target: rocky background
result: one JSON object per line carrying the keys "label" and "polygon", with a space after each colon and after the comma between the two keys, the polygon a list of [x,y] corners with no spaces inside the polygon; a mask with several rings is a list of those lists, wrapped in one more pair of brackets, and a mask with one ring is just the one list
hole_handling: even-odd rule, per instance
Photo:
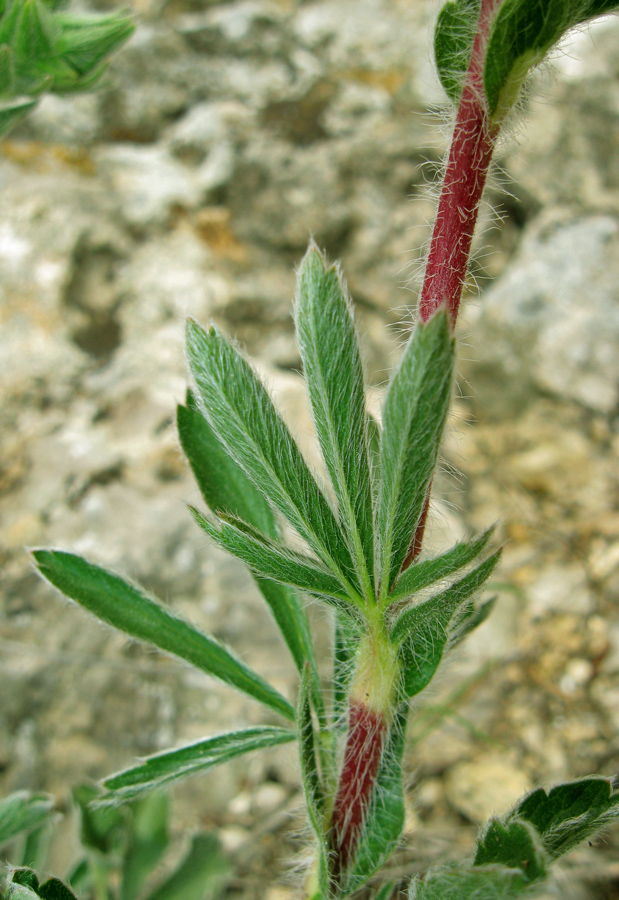
{"label": "rocky background", "polygon": [[[203,675],[121,638],[51,592],[32,572],[24,546],[52,545],[75,550],[139,580],[174,608],[227,642],[292,698],[296,677],[248,574],[205,541],[188,517],[184,503],[199,499],[177,447],[173,419],[186,384],[182,342],[184,317],[212,320],[242,341],[269,383],[310,458],[317,460],[290,319],[295,269],[311,233],[332,257],[342,258],[354,298],[376,402],[409,327],[417,296],[419,266],[433,213],[432,194],[449,130],[428,49],[436,5],[432,0],[138,0],[138,32],[114,61],[106,85],[93,96],[45,100],[12,138],[0,144],[0,548],[3,600],[0,616],[0,791],[41,787],[67,805],[70,785],[126,765],[136,757],[226,728],[267,721],[264,711]],[[497,609],[421,705],[411,729],[409,809],[405,841],[391,869],[403,875],[469,852],[479,823],[531,786],[591,773],[614,774],[619,767],[619,24],[610,19],[577,36],[535,80],[523,114],[502,147],[483,220],[460,337],[460,380],[427,547],[435,550],[497,521],[505,544]],[[200,827],[216,827],[235,867],[229,898],[283,900],[295,897],[305,835],[293,748],[234,763],[173,791],[177,836]],[[619,898],[619,829],[570,857],[559,874],[554,895],[574,900]],[[73,859],[76,838],[69,818],[53,846],[53,866],[59,874]],[[316,630],[327,648],[330,622],[314,607]]]}

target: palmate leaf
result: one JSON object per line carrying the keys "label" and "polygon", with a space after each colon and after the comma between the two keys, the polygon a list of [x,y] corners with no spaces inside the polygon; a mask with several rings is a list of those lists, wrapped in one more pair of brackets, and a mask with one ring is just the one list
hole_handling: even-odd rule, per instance
{"label": "palmate leaf", "polygon": [[206,331],[191,319],[187,326],[187,355],[190,369],[196,384],[201,410],[228,452],[256,486],[295,528],[327,566],[345,582],[349,578],[355,585],[356,577],[344,536],[332,511],[313,477],[288,429],[275,409],[267,391],[244,359],[224,337],[213,327]]}
{"label": "palmate leaf", "polygon": [[450,627],[453,620],[464,607],[467,615],[465,604],[481,587],[490,576],[499,560],[499,551],[458,582],[440,594],[405,611],[395,623],[390,636],[393,643],[400,644],[400,651],[403,667],[403,689],[406,696],[413,697],[426,687],[434,675],[441,661],[450,636]]}
{"label": "palmate leaf", "polygon": [[374,552],[372,497],[366,421],[364,376],[350,299],[340,271],[336,266],[329,266],[316,246],[312,244],[301,264],[298,276],[295,311],[297,337],[316,428],[324,460],[338,500],[341,521],[346,525],[351,549],[357,563],[360,581],[368,595],[373,596]]}
{"label": "palmate leaf", "polygon": [[28,833],[39,827],[48,821],[54,807],[54,799],[47,794],[33,793],[23,790],[11,794],[0,800],[0,846],[21,834]]}
{"label": "palmate leaf", "polygon": [[10,48],[12,55],[14,93],[37,94],[44,90],[67,92],[88,88],[101,75],[106,58],[128,39],[135,27],[129,17],[120,13],[103,16],[78,16],[54,11],[54,5],[37,0],[12,0],[4,14],[0,26],[0,45]]}
{"label": "palmate leaf", "polygon": [[77,16],[65,13],[57,13],[54,17],[54,23],[58,31],[55,51],[81,78],[95,72],[99,72],[101,64],[133,33],[134,26],[129,17],[114,13],[103,16]]}
{"label": "palmate leaf", "polygon": [[[273,540],[278,539],[278,530],[273,512],[265,499],[230,456],[217,438],[208,422],[196,408],[194,397],[188,392],[188,406],[179,406],[177,412],[177,425],[181,445],[191,467],[203,497],[212,511],[217,514],[224,512],[242,519]],[[312,671],[315,701],[320,702],[320,689],[317,665],[306,614],[297,595],[290,587],[256,576],[255,580],[269,607],[299,671],[303,669],[305,662],[309,661]]]}
{"label": "palmate leaf", "polygon": [[378,772],[374,791],[365,819],[359,842],[354,854],[354,859],[343,883],[343,894],[348,895],[364,885],[374,872],[384,864],[399,842],[404,825],[405,815],[402,770],[402,759],[408,710],[408,705],[404,702],[396,712]]}
{"label": "palmate leaf", "polygon": [[393,603],[404,599],[436,582],[444,579],[452,575],[469,564],[481,554],[494,532],[494,528],[490,528],[479,537],[471,542],[457,544],[448,551],[435,558],[416,562],[405,571],[398,579],[393,590],[389,596],[389,603]]}
{"label": "palmate leaf", "polygon": [[355,610],[347,597],[342,592],[342,587],[338,579],[311,558],[270,541],[265,537],[248,528],[246,524],[236,520],[232,522],[220,521],[219,527],[212,524],[195,508],[189,508],[198,525],[220,546],[247,564],[255,573],[282,583],[292,585],[314,596],[320,597],[341,610],[353,615]]}
{"label": "palmate leaf", "polygon": [[140,590],[119,577],[72,554],[59,551],[37,550],[32,554],[41,575],[68,597],[74,600],[104,621],[135,638],[153,644],[160,649],[177,656],[243,692],[294,722],[295,710],[282,695],[257,674],[211,637],[205,635],[188,623],[175,616]]}
{"label": "palmate leaf", "polygon": [[436,465],[439,448],[451,397],[454,357],[454,341],[446,309],[441,309],[426,322],[418,322],[405,350],[402,360],[389,386],[384,409],[380,456],[381,482],[378,509],[377,530],[381,540],[381,594],[385,597],[398,574],[406,556],[426,498],[428,486]]}
{"label": "palmate leaf", "polygon": [[251,728],[219,735],[173,750],[151,756],[138,765],[106,778],[103,784],[108,793],[100,798],[99,803],[120,803],[134,798],[146,792],[161,788],[176,780],[198,773],[203,773],[236,757],[252,751],[280,745],[295,740],[296,734],[290,730],[265,726]]}

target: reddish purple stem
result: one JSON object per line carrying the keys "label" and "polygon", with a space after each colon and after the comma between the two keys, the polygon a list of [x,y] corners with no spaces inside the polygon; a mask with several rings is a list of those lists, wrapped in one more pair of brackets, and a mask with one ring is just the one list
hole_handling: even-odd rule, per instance
{"label": "reddish purple stem", "polygon": [[427,263],[419,307],[420,318],[425,322],[443,303],[448,306],[454,326],[456,320],[467,269],[473,235],[479,207],[499,129],[490,123],[483,91],[483,71],[488,34],[493,16],[502,0],[482,0],[478,30],[475,39],[469,67],[458,110]]}
{"label": "reddish purple stem", "polygon": [[349,708],[348,737],[331,822],[330,844],[333,855],[332,882],[338,886],[342,874],[348,866],[358,842],[368,805],[371,799],[382,754],[387,728],[384,717],[368,708],[362,703],[351,701]]}

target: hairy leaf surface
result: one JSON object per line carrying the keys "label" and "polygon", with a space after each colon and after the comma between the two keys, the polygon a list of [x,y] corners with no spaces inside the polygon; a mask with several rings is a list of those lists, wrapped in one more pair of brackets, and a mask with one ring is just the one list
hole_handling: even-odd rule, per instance
{"label": "hairy leaf surface", "polygon": [[295,309],[297,335],[316,428],[324,460],[338,500],[341,521],[345,523],[351,551],[358,565],[360,581],[373,595],[374,548],[372,498],[366,421],[364,376],[350,299],[340,271],[336,266],[328,266],[317,247],[311,245],[299,270]]}
{"label": "hairy leaf surface", "polygon": [[602,777],[591,777],[561,784],[547,792],[541,788],[532,792],[517,806],[512,815],[531,823],[540,835],[544,847],[552,858],[556,858],[597,832],[619,817],[619,792],[614,791],[610,780]]}
{"label": "hairy leaf surface", "polygon": [[444,579],[452,575],[472,562],[482,553],[494,531],[493,527],[471,542],[457,544],[448,551],[435,558],[413,563],[398,579],[389,597],[390,603],[402,600],[436,582]]}
{"label": "hairy leaf surface", "polygon": [[448,0],[441,9],[437,21],[434,38],[434,54],[440,81],[447,94],[454,103],[458,104],[470,61],[482,0]]}
{"label": "hairy leaf surface", "polygon": [[392,642],[401,644],[400,653],[403,666],[403,689],[407,697],[415,696],[428,685],[439,665],[450,637],[450,626],[468,600],[488,579],[498,561],[499,551],[446,591],[406,611],[397,621],[391,633]]}
{"label": "hairy leaf surface", "polygon": [[313,477],[288,429],[275,409],[267,392],[246,361],[214,327],[206,331],[190,319],[187,328],[187,353],[190,369],[195,381],[202,410],[210,425],[229,453],[255,485],[288,520],[329,568],[345,582],[347,578],[355,579],[353,565],[343,534],[331,509]]}
{"label": "hairy leaf surface", "polygon": [[138,765],[108,777],[102,783],[109,793],[101,798],[106,804],[110,800],[117,803],[132,799],[148,791],[161,788],[174,781],[199,773],[203,773],[234,758],[253,751],[283,744],[295,740],[296,734],[289,730],[273,727],[256,727],[219,735],[173,750],[153,755]]}
{"label": "hairy leaf surface", "polygon": [[[264,497],[254,486],[217,438],[204,416],[195,408],[193,397],[189,394],[187,407],[178,406],[177,421],[180,441],[206,503],[216,515],[224,512],[242,519],[273,540],[278,539],[278,530],[272,510]],[[308,659],[312,668],[315,692],[319,690],[317,666],[306,613],[298,597],[290,587],[256,576],[255,580],[269,607],[300,672]]]}
{"label": "hairy leaf surface", "polygon": [[436,465],[439,448],[451,397],[454,357],[454,342],[446,310],[440,310],[425,323],[419,321],[407,345],[401,362],[390,384],[385,404],[381,442],[381,485],[378,513],[378,531],[381,541],[381,591],[386,592],[397,577],[406,556],[425,502],[428,486]]}
{"label": "hairy leaf surface", "polygon": [[269,541],[266,537],[248,529],[245,523],[234,519],[234,523],[222,521],[219,528],[211,523],[198,511],[191,507],[189,508],[196,522],[215,542],[247,564],[255,573],[282,583],[292,585],[315,596],[322,598],[343,610],[353,612],[354,608],[342,591],[342,586],[336,577],[310,557],[297,553],[282,545]]}
{"label": "hairy leaf surface", "polygon": [[74,600],[104,621],[135,638],[148,642],[165,651],[180,657],[205,672],[213,675],[294,721],[294,709],[285,698],[262,678],[211,637],[205,635],[188,623],[175,616],[140,590],[117,576],[72,554],[59,551],[38,550],[32,553],[41,575],[68,597]]}
{"label": "hairy leaf surface", "polygon": [[488,43],[484,73],[484,85],[490,113],[496,120],[500,120],[516,100],[523,81],[530,68],[540,63],[551,49],[567,31],[592,19],[619,9],[618,0],[503,0],[493,22]]}

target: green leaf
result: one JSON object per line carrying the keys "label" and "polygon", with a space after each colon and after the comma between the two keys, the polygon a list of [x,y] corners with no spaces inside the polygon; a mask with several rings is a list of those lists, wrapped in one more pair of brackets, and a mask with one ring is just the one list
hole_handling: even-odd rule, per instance
{"label": "green leaf", "polygon": [[0,97],[6,97],[10,98],[15,89],[15,76],[13,56],[13,51],[9,46],[4,45],[0,47]]}
{"label": "green leaf", "polygon": [[336,615],[335,620],[334,653],[333,686],[333,710],[332,714],[335,727],[339,730],[345,729],[348,725],[346,716],[349,687],[354,671],[354,660],[361,633],[359,626],[347,616]]}
{"label": "green leaf", "polygon": [[540,788],[528,795],[513,811],[512,816],[531,823],[539,834],[545,849],[554,860],[619,817],[619,792],[614,792],[610,780],[602,777],[591,777],[558,785],[548,792]]}
{"label": "green leaf", "polygon": [[498,561],[500,555],[500,550],[458,582],[440,594],[407,610],[396,622],[390,635],[392,643],[401,643],[400,653],[403,666],[403,689],[406,696],[413,697],[426,687],[434,675],[440,663],[450,636],[450,625],[468,599],[477,591],[490,576]]}
{"label": "green leaf", "polygon": [[145,792],[161,788],[176,780],[198,773],[203,773],[236,757],[252,751],[275,746],[293,741],[296,736],[293,731],[272,727],[256,727],[215,736],[180,748],[151,756],[141,764],[106,778],[102,783],[110,795],[101,797],[103,801],[121,802],[128,799],[132,799]]}
{"label": "green leaf", "polygon": [[[266,500],[231,457],[217,438],[208,422],[196,408],[193,396],[189,392],[187,407],[179,406],[177,412],[177,422],[180,441],[205,501],[215,514],[224,512],[244,520],[273,540],[279,537],[275,518]],[[312,668],[315,698],[320,704],[320,688],[315,655],[306,614],[297,595],[288,587],[257,576],[256,582],[269,607],[299,671],[308,659]]]}
{"label": "green leaf", "polygon": [[25,886],[11,882],[7,885],[6,900],[38,900],[38,894],[37,894],[29,888]]}
{"label": "green leaf", "polygon": [[58,30],[56,51],[82,78],[99,69],[106,58],[128,40],[136,27],[128,16],[116,13],[103,16],[79,16],[63,13],[59,13],[54,16],[54,23]]}
{"label": "green leaf", "polygon": [[64,882],[54,877],[49,879],[40,886],[38,893],[41,900],[77,900],[76,896]]}
{"label": "green leaf", "polygon": [[412,634],[419,626],[429,624],[441,624],[446,628],[456,610],[477,591],[483,586],[492,573],[498,562],[502,551],[499,550],[464,577],[441,593],[423,602],[413,606],[403,613],[397,620],[391,632],[390,638],[393,643],[398,643]]}
{"label": "green leaf", "polygon": [[380,454],[381,428],[377,421],[371,414],[366,413],[366,426],[368,449],[368,455],[370,466],[370,473],[372,485],[372,492],[375,504],[377,499],[380,481]]}
{"label": "green leaf", "polygon": [[390,900],[396,885],[396,881],[392,881],[382,885],[373,897],[373,900]]}
{"label": "green leaf", "polygon": [[490,33],[484,70],[484,86],[490,113],[494,121],[500,121],[516,100],[525,77],[530,69],[541,62],[550,50],[566,32],[597,17],[619,9],[618,0],[512,0],[503,0],[494,19]]}
{"label": "green leaf", "polygon": [[161,859],[169,843],[168,822],[169,807],[167,793],[156,792],[140,799],[132,805],[131,824],[128,843],[122,862],[122,878],[120,894],[121,900],[134,900],[139,894],[146,879]]}
{"label": "green leaf", "polygon": [[35,870],[43,867],[46,861],[53,831],[53,819],[50,819],[27,834],[20,855],[20,866],[30,867]]}
{"label": "green leaf", "polygon": [[485,622],[493,610],[498,598],[495,596],[476,606],[474,601],[469,601],[461,612],[457,633],[453,637],[452,647],[463,640],[476,629]]}
{"label": "green leaf", "polygon": [[235,516],[247,522],[272,539],[277,539],[279,535],[274,515],[262,492],[257,489],[229,454],[206,419],[193,404],[196,400],[190,395],[190,405],[177,407],[177,419],[178,433],[182,448],[189,462],[205,502],[216,515],[223,513]]}
{"label": "green leaf", "polygon": [[450,99],[458,104],[470,61],[482,0],[450,0],[441,8],[437,21],[434,37],[434,54],[440,81]]}
{"label": "green leaf", "polygon": [[329,896],[329,880],[328,847],[325,817],[326,807],[323,789],[319,775],[315,731],[312,719],[309,666],[303,674],[300,686],[297,714],[298,725],[299,755],[302,781],[309,819],[317,841],[316,879],[317,883],[314,895],[325,899]]}
{"label": "green leaf", "polygon": [[16,884],[18,884],[28,888],[38,894],[39,886],[39,880],[35,871],[29,867],[20,867],[11,872],[11,881]]}
{"label": "green leaf", "polygon": [[54,799],[46,794],[35,794],[22,790],[11,794],[0,800],[0,846],[4,844],[21,834],[31,832],[49,820],[54,806]]}
{"label": "green leaf", "polygon": [[275,544],[237,520],[230,522],[220,522],[219,528],[212,524],[196,508],[190,507],[190,511],[198,525],[218,544],[244,562],[257,574],[300,589],[330,602],[338,608],[354,613],[354,608],[341,590],[341,584],[333,575],[310,557],[295,552],[280,544]]}
{"label": "green leaf", "polygon": [[402,770],[402,760],[408,711],[408,704],[402,704],[396,713],[381,761],[372,798],[367,812],[360,839],[354,855],[354,861],[347,874],[344,887],[344,894],[351,893],[364,885],[374,872],[384,864],[399,842],[404,825],[405,817]]}
{"label": "green leaf", "polygon": [[50,583],[104,621],[140,640],[153,644],[160,649],[184,659],[199,669],[218,678],[250,696],[294,722],[294,709],[281,694],[211,637],[204,635],[190,624],[175,616],[140,590],[119,577],[72,554],[59,551],[38,550],[32,554],[40,572]]}
{"label": "green leaf", "polygon": [[101,789],[93,784],[82,784],[75,787],[72,792],[73,798],[79,809],[80,829],[80,841],[84,848],[105,856],[109,856],[117,853],[124,842],[128,826],[129,809],[100,808],[94,804],[101,798]]}
{"label": "green leaf", "polygon": [[11,42],[18,71],[26,65],[31,68],[38,67],[47,63],[52,59],[55,53],[55,42],[56,30],[53,17],[40,0],[17,0],[21,8],[21,14]]}
{"label": "green leaf", "polygon": [[480,555],[485,548],[494,531],[493,526],[472,542],[457,544],[445,553],[435,558],[413,563],[398,579],[393,590],[389,596],[389,602],[393,603],[407,598],[434,583],[452,575],[469,564]]}
{"label": "green leaf", "polygon": [[231,872],[230,864],[222,852],[217,837],[209,832],[194,836],[189,852],[175,871],[157,889],[147,896],[146,900],[210,900],[220,893]]}
{"label": "green leaf", "polygon": [[401,362],[390,384],[385,404],[381,445],[381,466],[382,480],[379,501],[377,530],[382,542],[381,591],[384,598],[402,567],[424,505],[428,487],[436,465],[440,443],[451,399],[454,358],[454,342],[446,310],[441,308],[427,323],[419,321],[407,345]]}
{"label": "green leaf", "polygon": [[308,468],[288,429],[275,409],[267,392],[246,361],[214,327],[207,332],[190,319],[187,328],[187,357],[197,388],[202,411],[216,434],[229,453],[250,479],[288,520],[322,560],[341,580],[344,586],[350,578],[355,579],[351,558],[345,540],[334,515]]}
{"label": "green leaf", "polygon": [[317,433],[326,467],[338,500],[341,521],[345,523],[351,551],[357,563],[360,583],[364,586],[368,602],[374,598],[373,575],[374,565],[373,510],[366,422],[364,377],[351,302],[340,271],[336,266],[329,266],[315,244],[311,244],[299,270],[296,297],[296,330]]}
{"label": "green leaf", "polygon": [[510,868],[518,868],[522,870],[526,882],[534,882],[544,880],[547,874],[544,853],[534,828],[528,823],[514,819],[505,824],[497,819],[493,819],[478,844],[474,864],[478,866],[497,864]]}
{"label": "green leaf", "polygon": [[515,900],[527,894],[527,884],[520,869],[511,869],[494,865],[476,868],[466,865],[442,867],[429,873],[424,880],[414,879],[409,890],[409,900]]}
{"label": "green leaf", "polygon": [[20,99],[0,104],[0,137],[6,136],[11,129],[21,121],[21,119],[37,105],[38,100],[27,100]]}

